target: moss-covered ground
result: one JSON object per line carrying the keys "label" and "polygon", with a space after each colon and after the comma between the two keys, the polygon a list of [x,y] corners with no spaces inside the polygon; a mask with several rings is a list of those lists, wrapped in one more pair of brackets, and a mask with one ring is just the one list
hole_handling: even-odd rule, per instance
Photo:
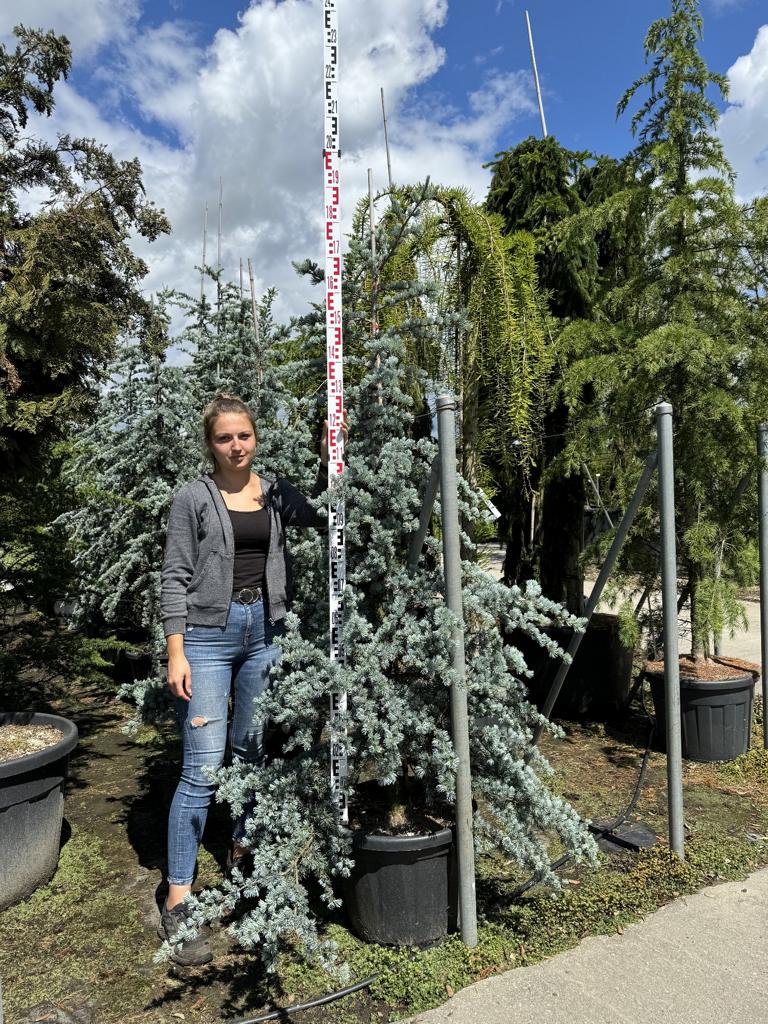
{"label": "moss-covered ground", "polygon": [[[256,956],[233,949],[224,930],[214,932],[215,961],[210,966],[186,971],[154,962],[158,902],[162,897],[165,816],[176,778],[178,751],[174,736],[149,731],[132,740],[121,733],[127,710],[97,689],[82,688],[57,708],[78,720],[82,740],[72,760],[60,865],[52,881],[27,902],[0,913],[0,971],[7,1024],[68,1017],[53,1015],[52,1006],[82,1024],[233,1021],[320,995],[335,986],[322,972],[286,955],[277,976],[265,977]],[[467,950],[455,936],[434,950],[416,953],[367,946],[353,937],[340,919],[327,925],[355,979],[382,972],[368,990],[297,1018],[310,1024],[354,1024],[395,1019],[440,1003],[460,988],[488,975],[534,962],[572,946],[586,935],[614,932],[675,897],[727,879],[740,878],[768,861],[768,759],[757,731],[752,751],[727,766],[685,764],[686,862],[671,856],[666,844],[665,757],[654,750],[635,816],[662,836],[654,849],[604,858],[597,869],[565,868],[560,893],[534,888],[521,899],[513,895],[523,876],[513,864],[500,858],[481,859],[478,880],[480,939],[477,949]],[[608,818],[623,809],[632,793],[645,745],[648,724],[638,710],[617,726],[564,723],[565,739],[545,742],[555,772],[554,787],[590,818]],[[197,884],[214,884],[221,875],[227,831],[225,819],[216,809],[211,816]]]}

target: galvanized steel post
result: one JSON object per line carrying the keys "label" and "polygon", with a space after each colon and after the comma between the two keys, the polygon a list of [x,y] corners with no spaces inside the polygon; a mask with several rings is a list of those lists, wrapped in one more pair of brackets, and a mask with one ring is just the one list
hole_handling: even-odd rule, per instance
{"label": "galvanized steel post", "polygon": [[456,680],[451,687],[451,713],[453,742],[458,760],[456,784],[456,840],[458,853],[460,930],[462,940],[467,947],[477,946],[477,927],[470,760],[467,695],[465,683],[465,653],[456,459],[455,419],[456,401],[453,396],[444,394],[437,398],[438,434],[440,457],[440,484],[446,605],[457,618],[453,633],[453,664]]}
{"label": "galvanized steel post", "polygon": [[656,408],[659,478],[659,504],[662,562],[662,600],[664,627],[664,654],[669,842],[673,851],[684,859],[680,686],[680,676],[677,609],[678,587],[675,524],[672,405],[663,401]]}
{"label": "galvanized steel post", "polygon": [[757,445],[760,462],[758,477],[759,521],[760,588],[761,647],[764,748],[768,750],[768,715],[765,711],[768,707],[768,497],[768,423],[760,423],[757,432]]}

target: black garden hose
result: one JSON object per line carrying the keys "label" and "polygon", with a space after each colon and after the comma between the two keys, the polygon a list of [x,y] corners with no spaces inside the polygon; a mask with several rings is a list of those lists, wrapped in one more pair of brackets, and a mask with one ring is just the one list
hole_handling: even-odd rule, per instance
{"label": "black garden hose", "polygon": [[290,1019],[293,1014],[315,1008],[330,1003],[368,987],[381,976],[382,972],[378,972],[368,978],[342,989],[294,1006],[278,1009],[257,1017],[244,1019],[233,1022],[233,1024],[262,1024],[269,1021]]}

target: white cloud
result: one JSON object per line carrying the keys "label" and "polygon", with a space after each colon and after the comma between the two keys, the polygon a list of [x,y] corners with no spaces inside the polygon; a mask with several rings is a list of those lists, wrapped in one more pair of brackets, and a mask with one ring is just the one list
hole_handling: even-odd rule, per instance
{"label": "white cloud", "polygon": [[745,199],[768,191],[768,24],[760,27],[751,51],[737,60],[728,71],[730,87],[730,103],[720,122],[720,134],[728,157],[738,175],[737,188],[739,195]]}
{"label": "white cloud", "polygon": [[[103,57],[98,82],[121,93],[122,107],[99,101],[98,109],[68,86],[60,89],[54,128],[97,137],[121,157],[138,156],[144,168],[147,191],[168,212],[174,234],[141,250],[151,269],[145,285],[149,291],[167,285],[196,289],[193,265],[200,261],[203,203],[209,202],[209,263],[216,248],[215,227],[219,175],[224,185],[223,262],[227,278],[237,279],[239,259],[253,257],[259,290],[275,284],[282,292],[281,314],[303,308],[308,291],[291,270],[290,261],[308,257],[320,260],[322,249],[322,20],[319,0],[260,0],[245,11],[236,30],[220,29],[205,51],[195,46],[181,22],[170,22],[147,31],[135,28]],[[507,130],[518,115],[534,111],[527,72],[489,73],[482,87],[468,98],[468,114],[415,98],[413,88],[431,79],[446,58],[433,36],[448,14],[445,0],[340,0],[340,108],[345,222],[349,227],[356,200],[367,191],[367,167],[372,167],[377,188],[386,185],[386,161],[381,120],[380,87],[385,89],[395,181],[414,182],[429,176],[435,183],[466,186],[483,199],[490,174],[481,164],[513,141]],[[132,108],[140,114],[131,125],[115,112]]]}
{"label": "white cloud", "polygon": [[76,59],[91,56],[103,43],[126,40],[140,13],[140,0],[3,0],[0,12],[0,37],[7,42],[14,26],[20,23],[31,29],[51,29],[68,37],[72,45]]}

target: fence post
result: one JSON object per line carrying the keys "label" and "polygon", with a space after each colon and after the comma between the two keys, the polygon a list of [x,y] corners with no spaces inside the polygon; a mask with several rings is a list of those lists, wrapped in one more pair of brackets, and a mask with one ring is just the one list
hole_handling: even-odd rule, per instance
{"label": "fence post", "polygon": [[462,595],[460,539],[457,485],[455,422],[456,401],[453,396],[444,394],[437,398],[441,506],[446,605],[458,620],[453,632],[453,667],[456,678],[451,687],[451,713],[453,742],[458,760],[456,783],[456,840],[458,853],[460,930],[462,940],[467,947],[477,946],[477,928],[469,737],[465,663],[463,603]]}
{"label": "fence post", "polygon": [[768,612],[768,431],[768,423],[760,423],[757,432],[757,445],[760,462],[758,480],[759,518],[760,584],[761,657],[762,669],[763,718],[764,748],[768,749]]}
{"label": "fence post", "polygon": [[664,628],[664,657],[669,840],[671,849],[683,859],[684,852],[680,688],[677,604],[677,588],[678,584],[675,527],[674,474],[672,419],[673,412],[671,404],[662,401],[656,408],[659,475],[659,504],[662,562],[662,601]]}

